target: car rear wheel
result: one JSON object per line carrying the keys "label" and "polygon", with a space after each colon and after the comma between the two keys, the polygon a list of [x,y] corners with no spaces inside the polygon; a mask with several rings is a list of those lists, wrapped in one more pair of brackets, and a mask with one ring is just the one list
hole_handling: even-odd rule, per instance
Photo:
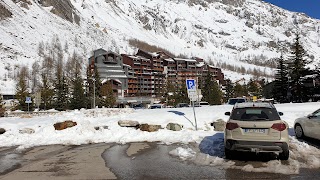
{"label": "car rear wheel", "polygon": [[230,150],[226,148],[225,149],[225,155],[226,159],[232,159],[233,152]]}
{"label": "car rear wheel", "polygon": [[282,160],[288,160],[289,156],[289,150],[285,150],[287,151],[283,151],[283,152],[279,154],[279,159]]}
{"label": "car rear wheel", "polygon": [[304,133],[302,128],[301,125],[297,124],[295,127],[295,134],[298,139],[300,139],[304,137]]}

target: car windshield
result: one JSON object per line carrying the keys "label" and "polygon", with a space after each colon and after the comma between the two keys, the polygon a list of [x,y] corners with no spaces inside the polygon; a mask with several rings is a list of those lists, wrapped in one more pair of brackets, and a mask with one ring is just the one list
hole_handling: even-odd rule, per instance
{"label": "car windshield", "polygon": [[180,107],[186,107],[190,106],[186,103],[181,103],[177,105]]}
{"label": "car windshield", "polygon": [[150,109],[156,109],[161,108],[161,105],[154,105],[150,106]]}
{"label": "car windshield", "polygon": [[238,108],[233,110],[230,118],[234,120],[247,121],[266,121],[280,120],[280,118],[276,109],[272,108]]}
{"label": "car windshield", "polygon": [[315,116],[320,116],[320,109],[316,110],[316,111],[311,114]]}
{"label": "car windshield", "polygon": [[209,103],[207,102],[200,102],[200,105],[209,105]]}
{"label": "car windshield", "polygon": [[233,104],[245,102],[245,99],[241,98],[232,98],[234,99],[229,99],[228,104],[235,105]]}

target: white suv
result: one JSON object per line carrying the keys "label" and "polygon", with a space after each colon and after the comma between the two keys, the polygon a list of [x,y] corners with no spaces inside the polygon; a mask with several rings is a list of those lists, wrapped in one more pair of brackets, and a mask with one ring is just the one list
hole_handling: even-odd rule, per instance
{"label": "white suv", "polygon": [[259,153],[260,152],[270,152],[279,153],[279,159],[283,160],[287,160],[289,157],[289,141],[288,124],[284,121],[280,119],[279,115],[282,115],[282,113],[278,113],[275,107],[271,103],[251,102],[246,102],[242,103],[236,103],[233,108],[232,112],[226,112],[225,115],[229,115],[230,117],[226,125],[224,136],[225,154],[226,158],[228,159],[232,158],[233,152],[236,151],[246,151]]}

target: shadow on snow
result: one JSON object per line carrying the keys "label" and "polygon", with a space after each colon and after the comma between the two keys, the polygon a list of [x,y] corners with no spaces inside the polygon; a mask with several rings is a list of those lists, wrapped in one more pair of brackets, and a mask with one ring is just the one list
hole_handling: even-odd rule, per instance
{"label": "shadow on snow", "polygon": [[172,111],[167,111],[173,113],[177,115],[182,116],[191,123],[193,127],[195,127],[193,123],[190,119],[185,116],[185,113],[179,111],[175,111],[171,110]]}
{"label": "shadow on snow", "polygon": [[206,154],[213,156],[218,156],[216,157],[224,158],[224,133],[217,133],[212,136],[207,136],[203,139],[199,145],[200,152]]}

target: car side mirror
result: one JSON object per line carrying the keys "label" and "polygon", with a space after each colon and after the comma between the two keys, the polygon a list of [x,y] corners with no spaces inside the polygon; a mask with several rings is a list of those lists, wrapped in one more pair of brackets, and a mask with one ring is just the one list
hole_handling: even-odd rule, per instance
{"label": "car side mirror", "polygon": [[230,116],[232,114],[229,112],[225,112],[225,115]]}
{"label": "car side mirror", "polygon": [[309,119],[313,119],[311,118],[317,117],[311,114],[306,117]]}
{"label": "car side mirror", "polygon": [[278,112],[279,114],[279,116],[283,116],[283,112]]}

